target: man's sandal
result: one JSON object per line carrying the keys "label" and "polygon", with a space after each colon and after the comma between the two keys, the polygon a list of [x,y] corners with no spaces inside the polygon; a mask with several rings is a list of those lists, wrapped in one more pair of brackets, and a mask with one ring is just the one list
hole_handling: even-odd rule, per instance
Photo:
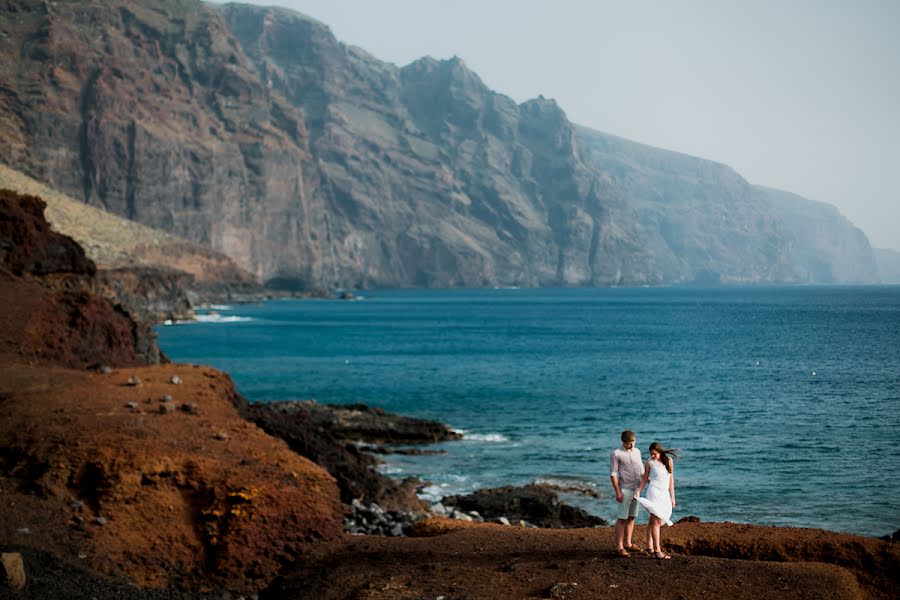
{"label": "man's sandal", "polygon": [[639,553],[639,554],[644,552],[644,549],[633,545],[632,545],[625,548],[627,551]]}

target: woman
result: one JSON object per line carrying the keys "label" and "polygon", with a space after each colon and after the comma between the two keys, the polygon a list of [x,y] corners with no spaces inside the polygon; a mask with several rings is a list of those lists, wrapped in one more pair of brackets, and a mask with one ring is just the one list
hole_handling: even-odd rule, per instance
{"label": "woman", "polygon": [[[673,458],[677,458],[677,449],[666,449],[658,442],[653,442],[649,447],[650,458],[646,462],[642,479],[635,493],[635,499],[651,513],[647,529],[647,540],[648,552],[657,559],[668,560],[671,556],[663,552],[660,543],[660,529],[663,522],[671,526],[671,516],[675,501],[673,466]],[[649,484],[646,497],[639,497],[641,492]]]}

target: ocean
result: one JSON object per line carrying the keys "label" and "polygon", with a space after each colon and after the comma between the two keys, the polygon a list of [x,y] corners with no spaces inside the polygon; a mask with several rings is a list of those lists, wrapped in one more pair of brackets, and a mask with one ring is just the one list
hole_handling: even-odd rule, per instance
{"label": "ocean", "polygon": [[197,321],[158,327],[160,348],[175,361],[212,365],[231,374],[240,392],[250,400],[314,399],[323,403],[364,403],[397,413],[438,420],[464,432],[464,440],[436,445],[444,454],[414,456],[388,455],[382,470],[394,477],[416,476],[431,483],[422,492],[429,500],[486,487],[542,481],[587,492],[564,494],[564,499],[612,521],[616,505],[609,479],[609,455],[624,428],[635,430],[643,457],[654,439],[681,450],[675,469],[677,503],[672,520],[692,514],[703,520],[818,528],[877,536],[891,533],[900,527],[900,286],[863,287],[771,287],[445,290],[377,290],[357,300],[275,300],[256,305],[221,306]]}

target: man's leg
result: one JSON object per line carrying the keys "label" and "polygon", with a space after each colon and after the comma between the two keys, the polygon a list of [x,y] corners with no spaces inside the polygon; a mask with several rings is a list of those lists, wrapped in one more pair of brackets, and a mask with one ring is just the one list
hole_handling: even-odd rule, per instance
{"label": "man's leg", "polygon": [[623,550],[624,539],[626,527],[626,520],[621,519],[617,519],[615,527],[616,547],[617,550]]}
{"label": "man's leg", "polygon": [[624,540],[626,548],[630,548],[633,546],[632,537],[633,532],[635,523],[635,517],[630,516],[626,523]]}

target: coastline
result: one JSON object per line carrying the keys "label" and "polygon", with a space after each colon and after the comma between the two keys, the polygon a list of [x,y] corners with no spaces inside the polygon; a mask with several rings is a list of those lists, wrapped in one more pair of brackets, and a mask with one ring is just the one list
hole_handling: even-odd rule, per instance
{"label": "coastline", "polygon": [[[2,199],[4,244],[0,248],[0,298],[9,309],[0,318],[0,500],[1,598],[220,598],[227,595],[310,598],[595,598],[637,595],[664,576],[668,586],[658,597],[693,597],[699,589],[732,597],[782,597],[787,587],[795,597],[888,598],[900,595],[900,547],[894,542],[811,529],[773,528],[723,523],[680,523],[667,530],[663,545],[677,556],[666,564],[649,558],[615,559],[609,526],[551,529],[433,517],[415,496],[415,482],[400,486],[374,470],[374,456],[349,440],[365,431],[372,444],[434,440],[453,434],[439,423],[423,423],[367,407],[324,407],[303,403],[257,406],[240,397],[229,375],[212,368],[167,362],[140,321],[102,295],[94,266],[75,242],[48,229],[39,199],[6,194]],[[395,502],[394,513],[419,513],[398,535],[348,535],[348,519],[370,509],[376,499]],[[13,564],[19,564],[25,577],[17,579]]]}

